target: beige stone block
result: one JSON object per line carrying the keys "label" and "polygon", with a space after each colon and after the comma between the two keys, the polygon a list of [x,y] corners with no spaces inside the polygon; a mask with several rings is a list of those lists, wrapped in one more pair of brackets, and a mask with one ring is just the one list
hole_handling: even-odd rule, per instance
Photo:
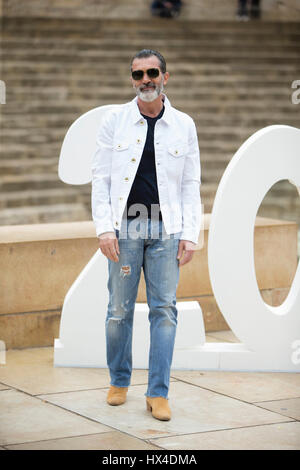
{"label": "beige stone block", "polygon": [[176,439],[162,438],[150,441],[167,450],[261,450],[300,450],[300,422],[285,423],[254,426],[240,429],[222,430],[215,432],[192,434],[188,434],[184,436],[177,436]]}
{"label": "beige stone block", "polygon": [[[51,440],[39,442],[34,442],[25,444],[13,445],[7,446],[7,449],[12,450],[154,450],[160,448],[152,444],[150,444],[138,439],[117,431],[107,432],[98,434]],[[101,456],[99,461],[101,464]]]}
{"label": "beige stone block", "polygon": [[[220,311],[213,295],[209,295],[205,296],[185,297],[181,298],[177,296],[177,301],[198,301],[202,311],[205,328],[206,332],[229,329],[229,327],[223,316]],[[146,297],[143,292],[143,283],[140,284],[141,290],[141,294],[139,298],[139,302],[145,302],[147,301]]]}
{"label": "beige stone block", "polygon": [[[0,227],[0,286],[1,290],[0,319],[0,338],[6,342],[6,348],[52,345],[59,329],[59,317],[65,296],[72,284],[98,248],[98,241],[95,236],[94,222],[72,222],[64,223]],[[258,285],[266,302],[272,305],[277,305],[282,302],[289,289],[295,273],[297,264],[297,223],[256,217],[254,238],[255,250],[255,263]],[[177,293],[177,300],[198,300],[202,309],[206,331],[226,330],[228,326],[217,306],[212,292],[208,270],[207,247],[210,214],[206,214],[204,220],[203,249],[196,248],[192,262],[180,268],[180,277]],[[142,275],[137,298],[137,302],[146,302],[146,294],[145,283]]]}
{"label": "beige stone block", "polygon": [[257,281],[259,289],[264,289],[290,287],[295,275],[297,267],[297,224],[293,222],[289,222],[257,217],[256,220],[254,234],[254,258]]}
{"label": "beige stone block", "polygon": [[180,277],[177,292],[178,298],[190,297],[202,295],[212,294],[212,289],[209,275],[207,251],[208,239],[208,234],[210,218],[210,214],[205,216],[204,232],[203,236],[204,240],[203,248],[195,250],[192,261],[188,263],[180,268]]}
{"label": "beige stone block", "polygon": [[83,223],[41,224],[25,226],[0,227],[0,273],[1,295],[0,314],[58,309],[61,308],[66,293],[81,271],[98,248],[98,242],[95,237],[92,223],[81,222]]}
{"label": "beige stone block", "polygon": [[213,295],[209,295],[207,296],[195,297],[197,298],[193,299],[198,301],[202,311],[205,329],[206,333],[207,332],[230,329],[227,323],[219,309],[215,299]]}
{"label": "beige stone block", "polygon": [[21,392],[14,390],[5,390],[0,392],[0,414],[1,418],[0,437],[0,445],[4,445],[22,443],[33,441],[67,437],[110,431],[112,430],[100,423],[96,423],[57,407],[44,402],[37,398],[29,396]]}
{"label": "beige stone block", "polygon": [[275,423],[279,423],[288,419],[279,414],[269,411],[260,408],[193,385],[180,382],[173,382],[170,388],[169,401],[172,412],[172,419],[166,422],[160,421],[153,418],[150,412],[146,410],[145,397],[146,386],[137,385],[129,388],[127,402],[120,407],[111,407],[105,403],[106,392],[102,390],[93,390],[46,395],[42,395],[41,398],[58,406],[107,425],[141,439],[149,439],[190,433],[210,431],[220,429]]}
{"label": "beige stone block", "polygon": [[[180,268],[180,273],[177,291],[177,298],[178,300],[190,297],[193,297],[210,293],[211,295],[212,291],[209,276],[207,254],[207,245],[209,221],[210,219],[209,214],[205,215],[204,234],[204,244],[202,249],[196,248],[191,262],[181,267]],[[138,289],[137,302],[146,302],[146,287],[143,273],[142,271],[140,284]]]}
{"label": "beige stone block", "polygon": [[[255,222],[254,239],[254,255],[256,274],[258,286],[261,291],[276,288],[290,287],[294,277],[297,267],[297,223],[261,217],[257,217]],[[204,224],[204,244],[202,249],[196,248],[192,261],[180,268],[180,277],[177,292],[177,300],[199,296],[213,295],[212,287],[210,282],[207,251],[208,243],[208,235],[210,219],[210,214],[206,214]],[[142,274],[138,292],[137,302],[146,302],[146,290],[144,278]]]}
{"label": "beige stone block", "polygon": [[32,312],[17,314],[0,315],[0,338],[5,341],[6,349],[22,348],[46,346],[52,345],[54,341],[59,335],[59,330],[61,314],[61,310],[50,311]]}

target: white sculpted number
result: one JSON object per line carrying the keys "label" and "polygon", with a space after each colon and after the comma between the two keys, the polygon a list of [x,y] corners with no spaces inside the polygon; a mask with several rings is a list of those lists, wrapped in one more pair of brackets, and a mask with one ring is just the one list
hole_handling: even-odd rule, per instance
{"label": "white sculpted number", "polygon": [[[216,301],[225,319],[241,343],[204,343],[204,332],[201,311],[194,305],[189,306],[181,317],[183,323],[179,326],[182,332],[181,345],[174,353],[173,368],[240,370],[267,370],[300,371],[300,269],[299,264],[289,294],[280,307],[272,307],[264,303],[257,284],[254,261],[254,225],[258,209],[267,191],[279,180],[286,179],[300,188],[300,129],[280,125],[267,127],[253,134],[240,148],[233,157],[225,171],[218,188],[211,217],[208,245],[208,259],[211,282]],[[65,298],[60,325],[60,338],[55,341],[55,366],[105,367],[104,313],[107,305],[107,266],[103,255],[98,250],[70,288]],[[65,182],[71,184],[84,184],[91,181],[91,164],[95,149],[96,136],[101,120],[108,109],[118,105],[98,107],[86,113],[74,122],[65,136],[59,162],[59,176]],[[138,304],[143,315],[136,315],[137,322],[146,323],[146,305]],[[197,347],[189,347],[191,339],[195,337],[195,329],[199,339]],[[147,354],[138,367],[147,368]],[[293,99],[298,100],[300,90],[295,90]],[[300,80],[293,83],[294,88],[300,85]]]}

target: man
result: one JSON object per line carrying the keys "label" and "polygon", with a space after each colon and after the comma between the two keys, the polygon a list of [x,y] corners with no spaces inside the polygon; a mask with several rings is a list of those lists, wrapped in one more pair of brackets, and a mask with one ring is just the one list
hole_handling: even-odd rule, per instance
{"label": "man", "polygon": [[154,16],[158,16],[166,18],[173,18],[178,16],[182,5],[182,1],[180,0],[154,0],[151,5],[151,9],[152,13]]}
{"label": "man", "polygon": [[249,20],[249,16],[248,5],[250,2],[250,15],[252,19],[256,19],[260,18],[260,13],[261,15],[260,8],[260,0],[238,0],[237,19],[240,19],[245,21]]}
{"label": "man", "polygon": [[108,113],[103,122],[97,140],[97,149],[92,167],[92,212],[101,251],[108,258],[109,276],[108,284],[109,302],[106,323],[107,359],[111,380],[107,401],[111,405],[119,405],[125,402],[132,371],[132,359],[131,354],[133,314],[142,267],[146,284],[150,326],[149,378],[146,399],[147,407],[156,419],[169,420],[171,416],[168,399],[170,373],[177,323],[176,292],[179,276],[179,267],[191,260],[199,236],[201,211],[200,194],[200,162],[197,135],[193,120],[187,115],[173,108],[167,98],[162,92],[169,79],[165,61],[159,52],[151,50],[142,50],[134,56],[131,65],[131,81],[137,96],[134,100]]}

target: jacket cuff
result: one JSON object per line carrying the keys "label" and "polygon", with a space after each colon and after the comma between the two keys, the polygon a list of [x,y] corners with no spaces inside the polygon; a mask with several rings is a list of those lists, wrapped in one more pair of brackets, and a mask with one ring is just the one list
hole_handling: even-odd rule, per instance
{"label": "jacket cuff", "polygon": [[111,225],[99,226],[96,227],[96,234],[98,238],[101,234],[108,232],[114,232],[115,234],[115,230],[112,224]]}
{"label": "jacket cuff", "polygon": [[189,231],[182,231],[182,232],[180,236],[180,240],[185,240],[190,241],[194,243],[196,244],[194,245],[198,245],[198,240],[199,236],[195,235],[195,232]]}

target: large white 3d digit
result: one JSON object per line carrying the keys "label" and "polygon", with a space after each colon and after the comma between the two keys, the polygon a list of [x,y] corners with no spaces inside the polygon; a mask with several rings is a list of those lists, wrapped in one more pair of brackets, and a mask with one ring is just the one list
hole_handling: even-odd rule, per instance
{"label": "large white 3d digit", "polygon": [[[289,293],[282,305],[275,307],[267,305],[261,297],[257,283],[254,259],[254,224],[258,209],[267,191],[279,180],[287,179],[300,189],[300,129],[279,125],[266,127],[252,135],[240,148],[230,162],[220,182],[214,203],[209,230],[208,253],[209,271],[213,290],[218,306],[232,330],[248,350],[253,352],[252,356],[236,351],[236,359],[242,368],[253,362],[252,368],[275,370],[299,370],[299,365],[292,361],[293,345],[300,337],[300,268],[299,264]],[[223,363],[224,368],[234,368],[235,358],[228,353],[227,358]]]}
{"label": "large white 3d digit", "polygon": [[[105,322],[108,301],[107,280],[108,275],[107,260],[101,252],[97,250],[70,288],[65,297],[61,316],[59,338],[55,339],[54,352],[54,365],[70,367],[106,367]],[[85,184],[90,182],[92,178],[91,166],[96,147],[96,138],[103,118],[109,110],[121,105],[108,105],[92,109],[78,118],[68,130],[61,149],[58,172],[61,180],[69,184]],[[191,345],[204,344],[205,336],[203,317],[198,302],[178,302],[177,306],[179,313],[179,326],[176,337],[175,348],[187,348]],[[148,322],[148,305],[141,303],[135,306],[136,315],[134,316],[135,332],[133,339],[133,364],[135,368],[148,368],[149,329]]]}
{"label": "large white 3d digit", "polygon": [[[266,127],[252,135],[240,148],[229,163],[220,182],[214,203],[210,224],[208,244],[208,259],[211,282],[215,297],[221,311],[229,325],[242,343],[204,343],[204,326],[201,311],[197,302],[179,303],[178,307],[182,312],[180,319],[183,323],[178,331],[172,368],[235,370],[267,370],[300,371],[299,349],[300,337],[300,269],[299,264],[288,296],[280,307],[272,307],[264,303],[257,284],[254,261],[254,225],[258,209],[267,191],[279,180],[287,179],[300,189],[300,129],[280,125]],[[60,338],[55,340],[54,365],[61,366],[105,367],[104,322],[107,300],[106,284],[107,278],[106,260],[98,250],[67,293],[62,312]],[[101,120],[106,112],[118,104],[96,108],[83,115],[72,124],[64,139],[59,162],[59,176],[65,182],[71,184],[84,184],[91,181],[91,163],[95,150],[96,136]],[[147,311],[146,304],[138,304],[137,326],[142,338],[146,338]],[[147,359],[144,345],[136,344],[135,348],[139,351],[136,367],[147,368]]]}
{"label": "large white 3d digit", "polygon": [[58,169],[59,178],[64,182],[69,184],[80,185],[89,183],[92,178],[92,160],[96,150],[96,138],[103,118],[109,110],[121,106],[114,104],[97,107],[87,112],[82,115],[71,125],[66,134],[63,142],[60,154]]}

